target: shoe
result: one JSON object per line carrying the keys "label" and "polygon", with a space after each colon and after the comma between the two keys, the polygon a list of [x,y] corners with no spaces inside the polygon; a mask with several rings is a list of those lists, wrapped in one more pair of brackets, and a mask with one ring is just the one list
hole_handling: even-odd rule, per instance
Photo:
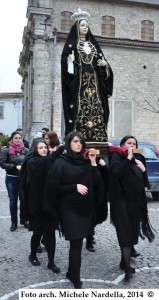
{"label": "shoe", "polygon": [[58,273],[60,272],[60,268],[58,268],[54,263],[48,263],[48,268],[51,270],[53,271],[51,272]]}
{"label": "shoe", "polygon": [[[81,281],[80,280],[79,284],[74,284],[73,278],[72,277],[70,273],[68,271],[66,274],[66,279],[70,280],[74,285],[75,288],[81,288],[82,284],[84,283]],[[78,286],[79,286],[81,287],[77,287]]]}
{"label": "shoe", "polygon": [[74,284],[74,289],[82,289],[82,287],[81,283],[76,283],[78,284]]}
{"label": "shoe", "polygon": [[37,253],[42,253],[42,248],[40,244],[39,244],[37,248]]}
{"label": "shoe", "polygon": [[10,226],[10,231],[15,231],[17,228],[17,224],[16,223],[12,223],[11,228]]}
{"label": "shoe", "polygon": [[126,270],[125,273],[125,280],[128,281],[133,277],[132,273],[130,268]]}
{"label": "shoe", "polygon": [[94,238],[94,235],[88,235],[86,238],[86,243],[91,244],[96,244],[96,242]]}
{"label": "shoe", "polygon": [[92,245],[96,244],[96,241],[94,239],[90,240],[87,240],[86,238],[86,243],[90,244],[94,244]]}
{"label": "shoe", "polygon": [[[123,262],[120,262],[119,267],[120,269],[125,270],[126,270]],[[134,268],[130,266],[130,269],[132,273],[133,274],[137,273],[136,272],[135,268]]]}
{"label": "shoe", "polygon": [[140,256],[140,253],[135,250],[136,249],[132,248],[131,253],[131,257],[137,258],[136,257]]}
{"label": "shoe", "polygon": [[86,243],[86,249],[91,252],[95,252],[95,249],[92,243]]}
{"label": "shoe", "polygon": [[38,266],[40,265],[40,263],[36,256],[30,255],[29,256],[29,261],[33,264],[31,265]]}
{"label": "shoe", "polygon": [[93,245],[97,243],[95,242],[97,241],[93,240],[91,242]]}
{"label": "shoe", "polygon": [[24,227],[28,229],[29,227],[29,221],[20,221],[20,224],[23,225],[24,225]]}

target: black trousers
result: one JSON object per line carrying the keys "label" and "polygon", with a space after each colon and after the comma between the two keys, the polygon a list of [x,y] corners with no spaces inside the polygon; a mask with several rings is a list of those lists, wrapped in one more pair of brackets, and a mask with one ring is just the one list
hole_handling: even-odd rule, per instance
{"label": "black trousers", "polygon": [[43,235],[45,236],[45,247],[47,251],[48,258],[48,262],[49,264],[54,263],[54,259],[56,244],[55,230],[53,228],[49,226],[47,228],[47,226],[43,228],[39,226],[40,227],[36,227],[33,231],[33,234],[31,238],[31,255],[36,256],[37,249]]}

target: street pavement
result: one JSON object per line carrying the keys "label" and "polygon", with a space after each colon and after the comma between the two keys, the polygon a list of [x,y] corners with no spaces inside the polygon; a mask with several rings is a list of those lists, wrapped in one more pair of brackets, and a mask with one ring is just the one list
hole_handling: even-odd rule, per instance
{"label": "street pavement", "polygon": [[[73,285],[64,277],[67,271],[68,259],[69,243],[57,235],[57,245],[55,259],[56,265],[60,267],[60,274],[55,274],[47,268],[47,255],[44,246],[42,253],[37,255],[42,265],[38,266],[32,266],[28,259],[30,252],[30,243],[31,233],[23,226],[18,224],[18,229],[14,232],[9,232],[10,225],[9,202],[5,184],[5,171],[0,169],[0,300],[11,299],[19,299],[18,293],[20,288],[39,289],[72,289]],[[83,245],[82,256],[81,277],[84,289],[106,289],[110,290],[117,289],[158,289],[159,285],[159,202],[155,202],[148,198],[149,215],[151,222],[156,231],[155,241],[150,243],[146,240],[140,239],[136,248],[142,255],[132,260],[132,266],[136,268],[136,273],[129,282],[125,282],[123,271],[119,269],[120,255],[120,250],[118,244],[114,227],[110,222],[110,217],[102,224],[97,226],[95,231],[96,249],[94,253],[89,252],[85,247],[85,239]]]}

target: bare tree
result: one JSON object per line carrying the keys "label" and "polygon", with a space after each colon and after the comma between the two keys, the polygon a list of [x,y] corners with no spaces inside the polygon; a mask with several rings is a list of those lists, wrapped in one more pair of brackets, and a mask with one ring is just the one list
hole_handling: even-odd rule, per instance
{"label": "bare tree", "polygon": [[155,108],[159,106],[159,100],[158,98],[157,102],[155,106],[150,103],[150,102],[145,99],[144,103],[145,102],[146,103],[146,107],[143,107],[143,109],[150,111],[154,113],[159,113],[159,112],[158,108]]}

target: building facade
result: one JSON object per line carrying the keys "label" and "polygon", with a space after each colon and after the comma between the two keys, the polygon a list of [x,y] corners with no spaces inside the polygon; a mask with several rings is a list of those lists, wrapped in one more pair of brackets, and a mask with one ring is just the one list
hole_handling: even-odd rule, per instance
{"label": "building facade", "polygon": [[42,127],[46,126],[57,132],[59,136],[64,135],[64,127],[61,90],[61,55],[65,40],[72,25],[71,16],[79,7],[89,12],[91,17],[89,22],[91,30],[100,44],[105,55],[113,70],[114,76],[114,89],[113,96],[109,98],[110,114],[108,126],[108,138],[121,137],[127,134],[134,134],[138,139],[150,141],[159,146],[159,136],[158,132],[159,124],[159,61],[158,53],[159,47],[159,0],[138,0],[134,1],[128,0],[103,0],[99,1],[89,0],[85,1],[63,0],[28,0],[27,16],[28,20],[27,25],[24,29],[23,38],[23,48],[20,54],[19,67],[19,73],[22,77],[23,107],[23,127],[27,138],[31,139]]}
{"label": "building facade", "polygon": [[22,127],[22,93],[0,93],[0,134],[6,135],[10,136],[12,132],[16,130],[17,128]]}

